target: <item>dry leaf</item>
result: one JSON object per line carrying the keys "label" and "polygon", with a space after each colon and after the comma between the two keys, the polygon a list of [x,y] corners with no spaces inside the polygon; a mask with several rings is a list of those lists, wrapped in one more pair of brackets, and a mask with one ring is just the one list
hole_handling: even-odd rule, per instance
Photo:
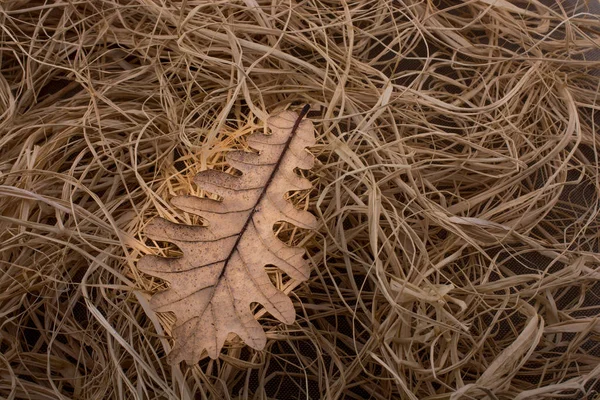
{"label": "dry leaf", "polygon": [[278,320],[290,325],[295,319],[295,311],[290,298],[274,287],[265,269],[265,265],[275,265],[295,280],[307,280],[310,268],[304,257],[304,249],[285,245],[273,233],[273,224],[279,221],[285,221],[302,228],[315,229],[316,218],[308,212],[296,208],[283,197],[289,191],[310,189],[311,185],[307,179],[300,177],[294,172],[294,168],[311,169],[315,159],[305,148],[315,144],[313,125],[309,120],[301,121],[309,107],[305,107],[299,116],[292,112],[283,112],[267,120],[272,135],[257,133],[248,136],[248,145],[260,153],[237,151],[228,153],[226,159],[229,164],[243,173],[240,177],[213,170],[202,171],[194,179],[201,189],[222,196],[222,202],[193,196],[174,197],[172,203],[182,210],[202,216],[208,222],[208,226],[191,226],[173,223],[158,217],[148,226],[146,233],[151,239],[171,242],[177,245],[184,254],[182,258],[167,258],[145,255],[138,264],[142,271],[170,282],[170,288],[153,296],[151,304],[156,312],[174,312],[177,319],[173,331],[175,344],[168,361],[174,363],[184,360],[191,364],[197,362],[205,349],[211,358],[217,358],[229,332],[237,334],[247,345],[259,350],[265,347],[266,335],[251,311],[251,303],[258,302]]}

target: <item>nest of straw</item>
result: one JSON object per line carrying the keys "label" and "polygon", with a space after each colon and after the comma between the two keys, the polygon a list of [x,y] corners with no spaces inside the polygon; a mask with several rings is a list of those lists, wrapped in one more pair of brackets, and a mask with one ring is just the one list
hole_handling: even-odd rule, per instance
{"label": "nest of straw", "polygon": [[[598,109],[600,27],[591,3],[570,7],[563,3],[474,0],[469,2],[364,0],[351,2],[323,1],[57,1],[10,0],[0,6],[0,396],[10,399],[397,399],[511,399],[594,398],[600,372],[599,176],[597,118]],[[317,232],[302,232],[280,225],[280,237],[305,246],[314,271],[308,283],[289,282],[272,270],[272,275],[291,295],[297,310],[297,323],[286,327],[257,310],[269,339],[265,351],[254,351],[232,339],[218,360],[205,359],[195,366],[166,364],[171,316],[152,313],[147,299],[167,284],[140,273],[135,263],[144,254],[174,254],[178,250],[146,239],[142,229],[156,215],[187,224],[199,222],[169,204],[173,195],[198,193],[190,179],[201,169],[223,167],[223,152],[245,146],[244,135],[263,127],[267,115],[309,103],[318,135],[312,192],[292,195],[293,201],[311,210],[321,222]]]}

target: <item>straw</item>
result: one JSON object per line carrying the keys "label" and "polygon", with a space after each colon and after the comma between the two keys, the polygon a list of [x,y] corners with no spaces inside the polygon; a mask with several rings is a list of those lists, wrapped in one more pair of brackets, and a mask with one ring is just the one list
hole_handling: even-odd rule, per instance
{"label": "straw", "polygon": [[[5,398],[68,399],[119,398],[182,399],[542,399],[593,396],[600,375],[598,278],[599,178],[597,121],[600,26],[591,2],[572,7],[565,3],[488,1],[448,2],[394,1],[138,1],[5,2],[0,7],[0,395]],[[306,175],[314,183],[313,191],[290,194],[293,203],[316,214],[321,226],[312,233],[283,224],[276,228],[281,239],[305,247],[313,269],[309,282],[297,283],[269,267],[273,282],[292,296],[298,314],[295,325],[283,326],[257,306],[256,313],[269,338],[265,351],[252,351],[233,336],[218,360],[203,359],[197,366],[167,365],[172,315],[153,313],[147,300],[169,284],[141,273],[135,264],[143,254],[178,255],[175,246],[147,240],[142,230],[156,216],[187,224],[203,223],[168,203],[175,194],[205,195],[191,181],[196,172],[212,167],[234,172],[223,161],[228,150],[246,149],[245,136],[264,127],[266,117],[284,109],[296,110],[309,103],[318,138],[316,167]]]}

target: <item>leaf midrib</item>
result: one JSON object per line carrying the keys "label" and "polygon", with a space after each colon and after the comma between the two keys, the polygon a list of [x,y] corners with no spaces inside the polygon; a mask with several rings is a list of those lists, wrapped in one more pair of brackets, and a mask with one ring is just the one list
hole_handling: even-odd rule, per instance
{"label": "leaf midrib", "polygon": [[[238,246],[253,218],[254,214],[264,198],[276,174],[279,170],[279,168],[288,151],[295,134],[302,120],[311,107],[307,104],[303,108],[295,121],[281,154],[274,166],[272,171],[261,192],[256,202],[249,213],[244,225],[240,231],[239,235],[231,249],[230,253],[226,259],[222,270],[215,284],[215,288],[217,286],[223,277],[227,269],[230,260],[237,250]],[[212,295],[209,302],[212,301]]]}

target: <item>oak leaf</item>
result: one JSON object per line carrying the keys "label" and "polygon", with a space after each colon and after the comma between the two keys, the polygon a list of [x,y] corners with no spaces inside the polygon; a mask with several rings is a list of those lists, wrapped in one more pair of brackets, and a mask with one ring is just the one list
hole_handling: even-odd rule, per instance
{"label": "oak leaf", "polygon": [[274,235],[273,226],[276,222],[285,221],[302,228],[315,229],[317,219],[309,212],[298,209],[285,199],[286,192],[309,189],[312,184],[294,172],[294,168],[311,169],[315,158],[305,148],[315,144],[314,130],[311,120],[302,120],[309,108],[305,107],[299,116],[295,113],[286,111],[269,118],[267,123],[272,134],[255,133],[248,136],[247,144],[259,152],[232,151],[226,155],[226,161],[243,175],[237,176],[214,170],[201,171],[193,180],[201,189],[220,196],[222,201],[192,196],[173,197],[172,203],[184,211],[199,215],[207,221],[207,226],[193,226],[174,223],[158,217],[144,230],[151,239],[173,243],[181,249],[183,256],[179,258],[167,258],[150,255],[143,256],[138,263],[139,270],[170,282],[170,288],[152,296],[151,303],[154,310],[160,312],[173,312],[177,318],[172,333],[175,345],[168,357],[171,364],[184,360],[191,364],[199,361],[205,349],[211,358],[217,358],[229,334],[234,332],[249,346],[258,350],[263,349],[266,343],[266,335],[251,311],[251,303],[259,303],[272,315],[283,323],[290,324],[295,320],[295,310],[289,297],[274,287],[265,269],[265,265],[274,265],[296,280],[303,281],[309,277],[309,266],[304,257],[304,249],[286,245]]}

